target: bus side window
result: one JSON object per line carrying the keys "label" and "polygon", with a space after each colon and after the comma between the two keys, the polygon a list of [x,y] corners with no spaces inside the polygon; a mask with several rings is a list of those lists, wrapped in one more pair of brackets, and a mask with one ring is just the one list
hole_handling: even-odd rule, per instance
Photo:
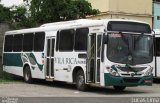
{"label": "bus side window", "polygon": [[69,29],[71,30],[63,30],[60,32],[60,36],[59,47],[59,51],[73,51],[74,40],[74,36],[75,32],[74,29]]}
{"label": "bus side window", "polygon": [[87,28],[78,28],[80,29],[76,29],[75,41],[75,45],[74,49],[77,51],[86,51],[87,49],[87,39],[89,31],[89,29]]}
{"label": "bus side window", "polygon": [[44,32],[36,32],[34,38],[34,51],[43,51],[44,50],[44,46],[45,34]]}
{"label": "bus side window", "polygon": [[5,35],[5,39],[4,50],[6,52],[11,52],[12,51],[13,43],[13,35],[7,35],[6,37]]}
{"label": "bus side window", "polygon": [[14,35],[13,49],[14,52],[17,52],[22,51],[22,47],[23,35],[21,34],[17,34],[19,35]]}
{"label": "bus side window", "polygon": [[160,56],[160,37],[158,37],[157,39],[156,37],[155,50],[155,54],[156,56]]}
{"label": "bus side window", "polygon": [[33,33],[29,33],[24,35],[23,46],[23,51],[26,51],[31,52],[33,49],[33,42],[34,34]]}

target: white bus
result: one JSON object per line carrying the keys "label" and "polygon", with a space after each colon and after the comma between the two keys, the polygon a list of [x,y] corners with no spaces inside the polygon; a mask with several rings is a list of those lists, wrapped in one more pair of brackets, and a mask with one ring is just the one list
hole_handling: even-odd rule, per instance
{"label": "white bus", "polygon": [[155,60],[154,61],[154,73],[153,73],[155,78],[160,78],[160,30],[159,29],[155,29],[154,32],[155,33],[154,46],[155,47],[154,50],[155,50],[154,55],[155,59],[154,57]]}
{"label": "white bus", "polygon": [[47,80],[50,79],[57,81],[62,81],[71,83],[75,83],[78,90],[84,91],[88,85],[103,86],[101,87],[112,86],[117,90],[123,90],[127,87],[132,86],[148,85],[152,85],[153,53],[153,38],[149,24],[143,22],[131,20],[117,19],[95,20],[80,19],[80,20],[62,22],[45,24],[40,27],[20,30],[10,31],[6,32],[5,36],[3,52],[3,70],[9,73],[24,77],[24,80],[30,84],[34,78],[43,79]]}

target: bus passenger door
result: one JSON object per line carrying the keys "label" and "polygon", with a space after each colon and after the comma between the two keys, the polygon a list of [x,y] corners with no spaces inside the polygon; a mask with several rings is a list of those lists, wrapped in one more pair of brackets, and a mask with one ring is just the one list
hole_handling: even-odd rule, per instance
{"label": "bus passenger door", "polygon": [[89,37],[89,44],[88,53],[87,68],[87,81],[89,82],[96,83],[100,83],[100,57],[101,45],[102,37],[102,33],[92,33]]}
{"label": "bus passenger door", "polygon": [[47,46],[46,51],[46,78],[54,78],[54,51],[55,41],[55,37],[47,37],[47,44],[46,48]]}

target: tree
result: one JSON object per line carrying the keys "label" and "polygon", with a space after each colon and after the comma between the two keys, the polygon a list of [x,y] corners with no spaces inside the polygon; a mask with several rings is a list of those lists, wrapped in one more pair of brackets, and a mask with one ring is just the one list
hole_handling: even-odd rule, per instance
{"label": "tree", "polygon": [[72,20],[82,18],[86,18],[86,16],[91,15],[95,15],[100,12],[99,11],[95,9],[92,9],[92,7],[90,3],[85,0],[24,0],[29,6],[29,12],[30,10],[32,20],[34,20],[36,24],[36,25],[45,23],[50,22],[64,21],[68,20]]}
{"label": "tree", "polygon": [[25,4],[26,2],[27,7],[23,6],[14,6],[9,8],[4,6],[0,4],[0,22],[8,22],[12,27],[17,28],[26,28],[31,27],[38,26],[44,23],[61,21],[72,20],[76,19],[85,18],[90,15],[95,15],[99,13],[99,11],[95,9],[92,9],[92,7],[90,3],[85,0],[24,0]]}
{"label": "tree", "polygon": [[14,6],[11,8],[12,18],[12,26],[15,28],[23,28],[30,27],[34,26],[34,23],[29,16],[27,11],[26,7],[22,6]]}
{"label": "tree", "polygon": [[34,20],[30,17],[28,12],[25,6],[20,6],[4,7],[4,6],[0,4],[0,23],[3,22],[8,23],[11,27],[16,29],[25,28],[31,27],[35,26],[35,24]]}
{"label": "tree", "polygon": [[12,15],[10,11],[10,8],[6,7],[4,7],[4,6],[0,4],[0,22],[9,22],[7,23],[11,22]]}

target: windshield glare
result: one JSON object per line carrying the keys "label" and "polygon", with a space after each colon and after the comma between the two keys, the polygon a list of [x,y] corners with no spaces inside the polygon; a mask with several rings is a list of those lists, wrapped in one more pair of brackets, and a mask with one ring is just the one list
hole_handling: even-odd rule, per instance
{"label": "windshield glare", "polygon": [[150,36],[145,35],[127,34],[113,33],[109,33],[108,36],[108,37],[107,56],[110,61],[118,63],[127,64],[135,65],[138,64],[150,63],[151,62],[153,58],[152,43],[152,37]]}

